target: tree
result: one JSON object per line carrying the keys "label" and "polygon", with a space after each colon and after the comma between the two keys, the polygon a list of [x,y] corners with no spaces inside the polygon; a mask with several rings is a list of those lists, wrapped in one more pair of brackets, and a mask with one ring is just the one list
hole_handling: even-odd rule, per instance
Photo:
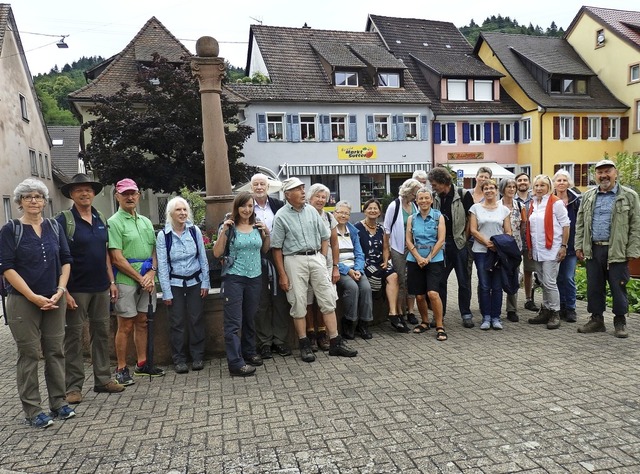
{"label": "tree", "polygon": [[[164,192],[176,192],[184,186],[190,189],[203,189],[205,183],[200,94],[197,80],[193,77],[188,60],[176,66],[156,55],[152,63],[141,69],[135,80],[135,88],[125,83],[115,95],[108,97],[96,95],[93,99],[96,104],[90,111],[96,118],[84,124],[83,129],[91,129],[92,139],[82,156],[104,183],[113,183],[125,177],[131,177],[142,187]],[[240,124],[237,118],[237,108],[221,95],[231,179],[234,183],[248,180],[254,169],[239,161],[243,157],[242,146],[254,130],[250,127]]]}

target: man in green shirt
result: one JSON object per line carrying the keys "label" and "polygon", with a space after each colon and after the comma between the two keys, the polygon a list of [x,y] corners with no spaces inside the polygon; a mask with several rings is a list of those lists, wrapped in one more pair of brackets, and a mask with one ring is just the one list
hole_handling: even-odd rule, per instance
{"label": "man in green shirt", "polygon": [[150,293],[155,308],[156,301],[155,278],[157,271],[157,261],[155,247],[155,234],[151,220],[138,214],[136,210],[140,195],[139,189],[133,180],[127,178],[117,182],[115,195],[120,209],[108,220],[109,228],[109,251],[112,263],[117,269],[116,282],[119,296],[114,307],[117,317],[118,328],[115,338],[115,347],[117,360],[116,381],[124,386],[134,384],[126,364],[126,350],[129,337],[132,332],[136,349],[137,363],[134,375],[165,376],[164,371],[147,363],[147,311]]}

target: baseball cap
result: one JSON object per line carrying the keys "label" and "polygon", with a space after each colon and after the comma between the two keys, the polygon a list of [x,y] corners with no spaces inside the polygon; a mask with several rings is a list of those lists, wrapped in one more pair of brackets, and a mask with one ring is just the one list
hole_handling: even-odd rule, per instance
{"label": "baseball cap", "polygon": [[287,179],[282,182],[282,191],[285,192],[291,190],[300,186],[304,185],[304,184],[299,178],[295,177],[292,177]]}
{"label": "baseball cap", "polygon": [[607,166],[613,166],[615,169],[616,167],[616,166],[614,162],[608,159],[603,159],[596,163],[595,168],[596,169]]}
{"label": "baseball cap", "polygon": [[122,194],[123,192],[130,191],[139,191],[138,187],[135,182],[132,179],[126,178],[117,182],[116,187],[116,192]]}

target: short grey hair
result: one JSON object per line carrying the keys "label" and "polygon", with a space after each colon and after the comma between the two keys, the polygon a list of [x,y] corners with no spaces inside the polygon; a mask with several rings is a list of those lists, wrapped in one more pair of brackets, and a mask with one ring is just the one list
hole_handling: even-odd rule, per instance
{"label": "short grey hair", "polygon": [[424,193],[428,193],[432,198],[433,196],[433,191],[429,188],[426,186],[422,186],[418,189],[416,194]]}
{"label": "short grey hair", "polygon": [[328,199],[330,195],[330,191],[328,187],[325,185],[321,183],[315,183],[308,189],[306,193],[307,201],[310,201],[312,197],[321,192],[323,192],[327,194],[327,199]]}
{"label": "short grey hair", "polygon": [[340,208],[340,207],[344,207],[348,208],[351,213],[352,208],[351,204],[347,201],[345,200],[341,200],[336,203],[335,208],[336,210]]}
{"label": "short grey hair", "polygon": [[173,226],[174,222],[172,214],[175,210],[178,204],[183,204],[187,207],[188,220],[193,222],[193,216],[191,208],[187,200],[180,196],[176,196],[170,200],[167,204],[166,209],[166,223]]}
{"label": "short grey hair", "polygon": [[402,183],[399,188],[399,197],[405,197],[423,186],[420,182],[412,178]]}
{"label": "short grey hair", "polygon": [[264,179],[269,185],[269,177],[262,173],[255,173],[251,178],[250,183],[253,183],[254,180],[259,178],[262,179]]}
{"label": "short grey hair", "polygon": [[515,186],[517,186],[516,180],[513,178],[505,178],[500,181],[499,186],[499,190],[500,194],[504,195],[506,187],[511,184]]}
{"label": "short grey hair", "polygon": [[428,180],[428,175],[425,170],[420,169],[413,172],[412,179],[424,179],[425,181]]}
{"label": "short grey hair", "polygon": [[567,170],[563,169],[559,169],[554,175],[552,179],[553,184],[559,176],[564,176],[567,178],[569,185],[570,189],[574,187],[574,182],[573,178],[569,172]]}
{"label": "short grey hair", "polygon": [[27,194],[33,192],[37,192],[43,196],[45,201],[48,202],[49,198],[49,191],[45,184],[41,181],[37,179],[31,178],[27,178],[19,184],[14,190],[13,198],[14,202],[18,205],[19,209],[22,209],[22,197]]}

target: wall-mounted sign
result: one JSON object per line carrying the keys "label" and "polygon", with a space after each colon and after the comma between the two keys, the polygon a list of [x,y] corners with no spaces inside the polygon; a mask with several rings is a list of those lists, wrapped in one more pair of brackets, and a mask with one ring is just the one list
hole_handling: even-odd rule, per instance
{"label": "wall-mounted sign", "polygon": [[484,152],[451,152],[447,154],[449,161],[460,160],[484,160]]}
{"label": "wall-mounted sign", "polygon": [[338,148],[338,158],[342,160],[366,160],[377,159],[377,149],[375,145],[357,146],[349,146],[339,145]]}

